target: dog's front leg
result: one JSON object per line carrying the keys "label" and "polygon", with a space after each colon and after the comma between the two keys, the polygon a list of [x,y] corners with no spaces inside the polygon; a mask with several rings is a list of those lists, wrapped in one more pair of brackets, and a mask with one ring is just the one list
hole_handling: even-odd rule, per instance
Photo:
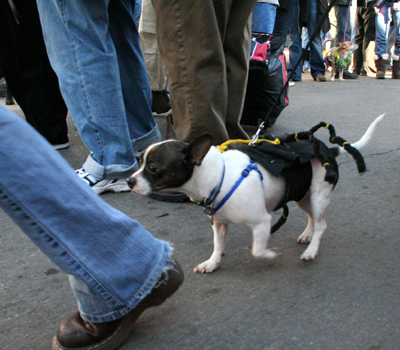
{"label": "dog's front leg", "polygon": [[220,223],[214,221],[212,226],[214,234],[214,250],[210,258],[202,263],[198,265],[194,268],[194,272],[209,273],[213,272],[215,270],[219,267],[224,251],[226,237],[228,230],[228,224],[224,224]]}
{"label": "dog's front leg", "polygon": [[271,225],[271,221],[272,217],[268,212],[263,217],[263,221],[256,225],[252,226],[253,234],[253,238],[252,255],[257,258],[266,258],[271,259],[275,258],[278,254],[274,249],[267,249],[267,245],[270,234]]}
{"label": "dog's front leg", "polygon": [[344,69],[341,69],[339,75],[339,79],[340,81],[344,81]]}
{"label": "dog's front leg", "polygon": [[334,62],[332,63],[331,78],[330,80],[333,81],[335,80],[336,68],[336,66]]}

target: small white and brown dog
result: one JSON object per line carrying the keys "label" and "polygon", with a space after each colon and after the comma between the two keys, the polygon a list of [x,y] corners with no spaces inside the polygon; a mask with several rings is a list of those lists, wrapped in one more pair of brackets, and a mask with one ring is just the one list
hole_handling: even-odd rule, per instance
{"label": "small white and brown dog", "polygon": [[[214,251],[209,259],[195,267],[194,272],[209,273],[217,269],[221,262],[229,224],[245,224],[251,228],[253,236],[252,253],[253,257],[273,259],[278,253],[273,249],[268,249],[267,244],[270,234],[272,213],[285,196],[285,179],[281,176],[275,177],[258,164],[257,170],[262,173],[262,182],[258,171],[251,171],[232,194],[232,189],[241,177],[244,169],[249,165],[250,159],[248,155],[238,150],[230,150],[223,153],[213,145],[211,135],[204,135],[189,144],[175,140],[167,140],[150,145],[143,154],[141,168],[127,180],[134,194],[147,195],[154,191],[165,189],[171,189],[187,194],[193,201],[200,202],[212,198],[211,206],[215,208],[225,201],[224,205],[215,213],[211,212],[214,237]],[[296,202],[299,208],[305,211],[308,216],[308,225],[297,241],[304,244],[310,243],[300,258],[306,261],[316,258],[321,238],[326,228],[325,212],[330,202],[334,185],[325,180],[326,170],[317,158],[311,159],[312,176],[309,187],[304,198]],[[368,143],[377,125],[385,115],[380,115],[369,127],[361,139],[351,146],[360,149]],[[346,153],[340,146],[332,146],[335,156]]]}
{"label": "small white and brown dog", "polygon": [[334,42],[334,39],[328,39],[323,42],[323,56],[327,71],[329,66],[331,69],[331,81],[335,81],[335,75],[338,71],[339,75],[339,80],[344,81],[344,71],[350,67],[352,60],[352,52],[358,48],[358,45],[353,43],[349,41],[340,42],[338,47],[333,47],[328,50],[325,50],[325,46],[327,42]]}

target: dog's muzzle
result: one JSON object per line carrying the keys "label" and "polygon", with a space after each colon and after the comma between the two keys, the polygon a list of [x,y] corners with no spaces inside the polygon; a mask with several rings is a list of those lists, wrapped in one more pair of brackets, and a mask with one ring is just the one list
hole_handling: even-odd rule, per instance
{"label": "dog's muzzle", "polygon": [[136,185],[137,181],[136,178],[132,177],[131,177],[127,179],[128,187],[129,185],[130,189],[134,189],[132,188]]}

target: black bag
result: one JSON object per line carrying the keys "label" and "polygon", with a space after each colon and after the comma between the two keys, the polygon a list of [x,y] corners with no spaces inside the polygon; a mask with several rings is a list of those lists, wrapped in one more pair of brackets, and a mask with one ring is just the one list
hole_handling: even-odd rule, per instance
{"label": "black bag", "polygon": [[288,90],[288,86],[283,90],[287,80],[286,63],[285,57],[283,52],[284,48],[284,40],[279,37],[274,37],[267,34],[257,35],[253,33],[252,38],[252,46],[247,87],[243,112],[241,120],[241,124],[255,126],[259,126],[261,122],[265,122],[265,127],[270,127],[274,125],[281,112],[289,103]]}

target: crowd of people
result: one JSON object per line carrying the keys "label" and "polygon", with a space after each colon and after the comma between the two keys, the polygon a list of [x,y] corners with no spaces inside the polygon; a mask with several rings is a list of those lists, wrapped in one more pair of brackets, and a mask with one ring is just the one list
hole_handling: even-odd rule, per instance
{"label": "crowd of people", "polygon": [[[178,139],[188,143],[204,133],[212,134],[215,145],[231,139],[249,139],[240,122],[245,96],[250,53],[251,32],[270,33],[284,42],[290,34],[292,58],[297,61],[302,54],[301,32],[304,26],[310,34],[319,29],[324,35],[329,32],[330,24],[326,16],[327,0],[246,0],[144,0],[66,1],[54,0],[10,0],[1,4],[0,66],[13,95],[25,114],[30,126],[4,108],[0,107],[0,206],[59,268],[70,275],[71,288],[78,302],[78,311],[62,322],[53,341],[53,349],[75,349],[82,348],[115,349],[127,338],[132,324],[146,308],[158,305],[174,293],[183,281],[183,271],[173,258],[171,245],[154,237],[137,222],[109,206],[96,195],[108,191],[130,191],[126,180],[138,167],[138,156],[148,145],[162,138],[153,113],[166,113],[172,108],[174,127]],[[347,77],[364,74],[365,50],[371,40],[375,40],[376,68],[377,78],[383,78],[391,54],[394,78],[399,78],[399,2],[380,0],[357,4],[357,34],[354,38],[349,15],[350,0],[338,0],[335,10],[337,18],[337,43],[344,40],[359,40],[359,48],[355,55],[355,72],[347,72]],[[67,110],[71,115],[80,135],[90,152],[81,168],[74,172],[55,149],[67,148],[69,144],[66,120]],[[309,61],[314,81],[326,81],[321,35],[312,36]],[[392,54],[388,44],[390,30],[394,30],[396,39]],[[175,198],[173,193],[160,193],[162,199]],[[293,80],[301,80],[300,72],[293,75]],[[33,186],[31,178],[38,179]]]}
{"label": "crowd of people", "polygon": [[[369,72],[379,79],[384,79],[387,68],[392,70],[392,78],[400,79],[399,57],[400,53],[400,31],[399,27],[400,15],[400,3],[396,0],[357,0],[355,12],[352,16],[352,0],[337,0],[334,4],[335,27],[332,31],[334,35],[334,46],[338,47],[342,41],[350,41],[356,45],[354,52],[352,65],[354,69],[350,72],[349,65],[341,67],[344,71],[344,79],[357,79],[359,75],[366,76]],[[324,40],[332,36],[330,32],[331,27],[330,18],[327,13],[324,20],[322,15],[328,6],[328,1],[300,0],[291,0],[289,37],[290,65],[288,70],[292,75],[292,81],[301,81],[302,72],[310,68],[314,81],[326,81],[325,73]],[[253,32],[273,33],[275,17],[279,3],[274,0],[259,0],[253,12]],[[318,24],[322,20],[319,35],[314,36],[308,50],[304,51],[306,46]],[[374,55],[368,57],[368,49],[372,41],[374,45]],[[368,65],[368,59],[376,61],[374,68]],[[299,59],[302,63],[296,66],[296,70],[292,71]]]}

